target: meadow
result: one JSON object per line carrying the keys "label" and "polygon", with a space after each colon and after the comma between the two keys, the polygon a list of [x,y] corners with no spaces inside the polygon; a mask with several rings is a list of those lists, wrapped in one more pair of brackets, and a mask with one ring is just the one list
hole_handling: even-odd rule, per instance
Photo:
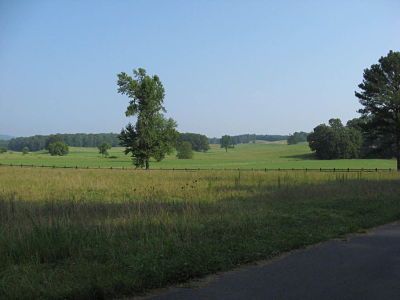
{"label": "meadow", "polygon": [[143,294],[147,291],[236,267],[242,264],[273,257],[280,253],[400,219],[400,176],[399,172],[346,173],[295,172],[223,171],[100,170],[21,168],[1,166],[0,171],[0,299],[102,299]]}
{"label": "meadow", "polygon": [[[300,169],[307,168],[311,169],[326,168],[335,168],[342,169],[353,168],[357,169],[366,168],[372,169],[379,168],[383,169],[396,168],[396,164],[395,160],[387,159],[356,159],[322,160],[315,159],[306,142],[305,143],[294,145],[288,145],[281,142],[276,143],[242,144],[238,145],[233,149],[229,149],[227,153],[217,145],[211,145],[211,149],[207,152],[194,152],[194,159],[177,159],[175,153],[168,156],[161,162],[152,161],[150,166],[152,169],[167,168],[196,168],[207,169],[211,168],[218,169],[230,168],[251,169],[279,169],[277,168],[289,169],[293,168]],[[32,152],[24,155],[19,152],[11,152],[0,154],[0,164],[13,164],[17,165],[21,164],[38,166],[43,165],[63,167],[74,167],[111,168],[132,167],[132,163],[131,158],[123,154],[123,148],[112,148],[109,152],[111,157],[107,158],[102,157],[98,152],[97,148],[82,148],[70,147],[70,154],[61,157],[51,156],[45,151]]]}

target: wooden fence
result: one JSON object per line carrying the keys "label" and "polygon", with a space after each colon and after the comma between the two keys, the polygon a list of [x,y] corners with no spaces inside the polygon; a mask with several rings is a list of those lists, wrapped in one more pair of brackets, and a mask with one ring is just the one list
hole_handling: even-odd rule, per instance
{"label": "wooden fence", "polygon": [[[153,168],[145,171],[247,171],[268,172],[276,171],[281,172],[295,171],[312,172],[392,172],[397,170],[390,168]],[[133,167],[108,167],[70,166],[43,165],[25,164],[8,164],[0,163],[0,167],[5,166],[5,167],[36,168],[42,168],[65,169],[74,169],[117,170],[123,170],[144,171],[144,169],[140,169]]]}

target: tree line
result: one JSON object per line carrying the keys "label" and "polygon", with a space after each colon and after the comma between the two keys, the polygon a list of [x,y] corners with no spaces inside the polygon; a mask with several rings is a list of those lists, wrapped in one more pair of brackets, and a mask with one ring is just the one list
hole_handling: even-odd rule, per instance
{"label": "tree line", "polygon": [[200,152],[205,152],[209,150],[210,148],[209,144],[209,140],[207,136],[201,134],[191,133],[180,133],[178,140],[177,139],[178,144],[184,142],[188,142],[191,144],[192,150]]}
{"label": "tree line", "polygon": [[[244,134],[240,135],[230,136],[231,143],[234,145],[241,144],[251,143],[255,143],[257,141],[255,140],[268,141],[272,142],[275,141],[287,140],[289,136],[287,135],[268,135],[248,134]],[[221,140],[222,138],[223,137],[219,138],[213,137],[215,138],[209,138],[209,143],[212,144],[221,144]]]}
{"label": "tree line", "polygon": [[297,144],[302,142],[306,142],[307,140],[308,133],[300,131],[301,132],[294,132],[294,133],[289,135],[289,137],[287,139],[287,143],[290,145]]}
{"label": "tree line", "polygon": [[118,134],[112,133],[86,134],[82,133],[75,134],[65,134],[43,135],[37,135],[29,137],[20,137],[14,138],[8,141],[5,145],[9,150],[18,151],[22,151],[22,149],[27,148],[31,151],[37,151],[47,149],[49,144],[53,141],[61,141],[69,146],[78,147],[97,147],[103,143],[107,143],[113,146],[118,146],[120,142]]}

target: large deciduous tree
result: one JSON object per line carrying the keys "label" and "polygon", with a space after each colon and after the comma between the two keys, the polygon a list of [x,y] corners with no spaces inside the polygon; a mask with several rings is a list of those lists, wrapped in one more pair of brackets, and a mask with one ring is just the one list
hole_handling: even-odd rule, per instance
{"label": "large deciduous tree", "polygon": [[316,152],[316,156],[320,159],[340,159],[359,158],[362,144],[362,133],[354,128],[343,126],[342,122],[338,119],[329,119],[329,125],[323,124],[317,126],[307,137],[311,150]]}
{"label": "large deciduous tree", "polygon": [[228,135],[224,135],[223,137],[222,135],[220,142],[221,148],[225,148],[226,152],[228,151],[228,148],[233,148],[234,144],[233,143],[232,137]]}
{"label": "large deciduous tree", "polygon": [[373,64],[371,67],[364,70],[363,78],[363,82],[358,85],[360,91],[356,91],[355,94],[359,101],[363,106],[359,111],[364,119],[368,121],[367,128],[369,136],[373,138],[376,142],[375,147],[385,147],[393,150],[397,160],[397,169],[400,170],[400,52],[396,52],[390,51],[387,56],[380,58],[377,64]]}
{"label": "large deciduous tree", "polygon": [[166,111],[163,105],[165,93],[163,85],[157,75],[151,76],[147,75],[144,69],[140,68],[133,71],[134,76],[132,77],[123,72],[118,75],[118,93],[129,96],[130,100],[126,113],[127,117],[132,116],[136,117],[136,124],[129,123],[121,132],[119,137],[121,141],[121,145],[125,147],[125,154],[131,153],[133,160],[135,166],[149,168],[150,159],[153,158],[159,161],[172,151],[178,137],[178,133],[176,130],[176,123],[172,118],[166,119],[162,113]]}

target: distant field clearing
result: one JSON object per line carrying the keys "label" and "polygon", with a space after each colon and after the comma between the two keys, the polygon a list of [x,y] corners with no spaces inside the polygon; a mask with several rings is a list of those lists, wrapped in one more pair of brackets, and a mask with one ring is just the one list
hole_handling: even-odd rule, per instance
{"label": "distant field clearing", "polygon": [[[151,162],[150,168],[209,168],[222,169],[226,168],[259,169],[266,168],[270,169],[285,168],[308,168],[312,169],[325,168],[367,168],[394,169],[396,166],[395,160],[385,159],[353,159],[331,160],[319,160],[315,159],[306,143],[295,145],[288,145],[281,141],[269,143],[241,144],[226,152],[217,145],[211,145],[211,149],[207,153],[195,152],[193,159],[184,159],[180,160],[176,158],[175,154],[167,156],[166,159],[160,162]],[[99,154],[97,148],[86,148],[70,147],[70,152],[67,156],[59,157],[51,156],[44,151],[35,152],[24,155],[19,152],[11,152],[0,154],[0,163],[7,164],[45,165],[54,166],[103,167],[132,167],[132,163],[131,158],[123,154],[123,148],[113,148],[109,151],[110,157],[105,159]]]}

